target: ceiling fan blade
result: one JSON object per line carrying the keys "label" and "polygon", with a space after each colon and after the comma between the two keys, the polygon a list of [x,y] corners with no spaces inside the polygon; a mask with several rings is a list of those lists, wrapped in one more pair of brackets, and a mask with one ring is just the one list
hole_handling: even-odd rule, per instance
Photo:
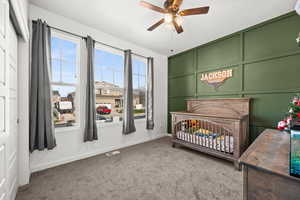
{"label": "ceiling fan blade", "polygon": [[140,1],[140,5],[142,6],[158,12],[163,13],[167,13],[167,10],[164,9],[149,3],[144,1]]}
{"label": "ceiling fan blade", "polygon": [[183,10],[179,12],[180,17],[181,16],[196,15],[203,14],[207,14],[209,10],[209,7],[201,7],[199,8],[195,8]]}
{"label": "ceiling fan blade", "polygon": [[165,18],[162,19],[147,29],[149,31],[151,31],[158,27],[159,25],[163,24],[165,20],[163,19]]}
{"label": "ceiling fan blade", "polygon": [[178,34],[182,33],[183,31],[183,30],[182,26],[178,25],[174,20],[173,23]]}

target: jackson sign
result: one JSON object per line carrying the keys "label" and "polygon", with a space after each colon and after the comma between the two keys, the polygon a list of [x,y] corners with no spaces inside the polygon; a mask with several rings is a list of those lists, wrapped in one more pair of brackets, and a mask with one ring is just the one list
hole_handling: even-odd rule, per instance
{"label": "jackson sign", "polygon": [[233,75],[233,71],[232,69],[228,69],[226,70],[222,70],[214,72],[206,73],[201,74],[201,81],[209,85],[211,85],[217,88],[223,84],[227,79],[232,77]]}

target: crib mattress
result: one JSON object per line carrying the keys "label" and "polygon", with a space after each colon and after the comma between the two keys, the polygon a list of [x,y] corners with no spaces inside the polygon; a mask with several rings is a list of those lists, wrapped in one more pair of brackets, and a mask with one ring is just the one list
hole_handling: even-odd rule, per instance
{"label": "crib mattress", "polygon": [[228,153],[233,153],[234,151],[234,137],[232,136],[226,136],[217,134],[205,135],[200,135],[187,133],[182,131],[178,131],[176,134],[177,139],[183,140],[190,143],[195,144],[209,148],[219,151],[225,152]]}

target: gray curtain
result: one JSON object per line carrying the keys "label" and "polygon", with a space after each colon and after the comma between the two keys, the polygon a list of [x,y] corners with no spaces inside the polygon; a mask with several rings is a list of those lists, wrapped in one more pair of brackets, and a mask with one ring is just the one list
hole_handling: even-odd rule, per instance
{"label": "gray curtain", "polygon": [[154,129],[154,108],[153,110],[154,104],[154,93],[153,88],[154,84],[153,69],[154,61],[151,57],[147,59],[147,83],[146,102],[146,128],[149,130]]}
{"label": "gray curtain", "polygon": [[87,77],[86,90],[86,95],[85,110],[86,116],[85,120],[84,133],[84,142],[96,140],[98,139],[97,129],[96,122],[95,98],[94,77],[94,50],[95,42],[89,35],[86,40],[87,54],[87,74],[86,79]]}
{"label": "gray curtain", "polygon": [[126,50],[124,53],[124,97],[123,126],[123,134],[129,134],[135,132],[136,130],[134,122],[134,115],[133,98],[133,94],[132,75],[132,59],[131,50]]}
{"label": "gray curtain", "polygon": [[56,145],[52,115],[51,95],[50,78],[49,74],[51,63],[51,31],[48,25],[40,20],[33,23],[32,28],[32,43],[31,66],[30,89],[30,135],[29,148],[32,153],[35,150],[53,149]]}

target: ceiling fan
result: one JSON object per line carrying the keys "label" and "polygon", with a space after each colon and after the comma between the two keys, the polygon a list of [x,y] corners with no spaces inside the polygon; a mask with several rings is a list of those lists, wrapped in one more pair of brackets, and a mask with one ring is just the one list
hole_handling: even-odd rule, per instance
{"label": "ceiling fan", "polygon": [[182,33],[183,32],[182,23],[182,16],[195,15],[203,14],[207,14],[209,10],[209,6],[205,7],[193,8],[180,11],[179,10],[183,0],[166,0],[164,3],[164,8],[159,7],[144,1],[140,1],[140,5],[163,14],[165,14],[164,18],[163,18],[153,25],[146,30],[151,31],[152,31],[160,25],[164,23],[171,24],[173,24],[178,34]]}

